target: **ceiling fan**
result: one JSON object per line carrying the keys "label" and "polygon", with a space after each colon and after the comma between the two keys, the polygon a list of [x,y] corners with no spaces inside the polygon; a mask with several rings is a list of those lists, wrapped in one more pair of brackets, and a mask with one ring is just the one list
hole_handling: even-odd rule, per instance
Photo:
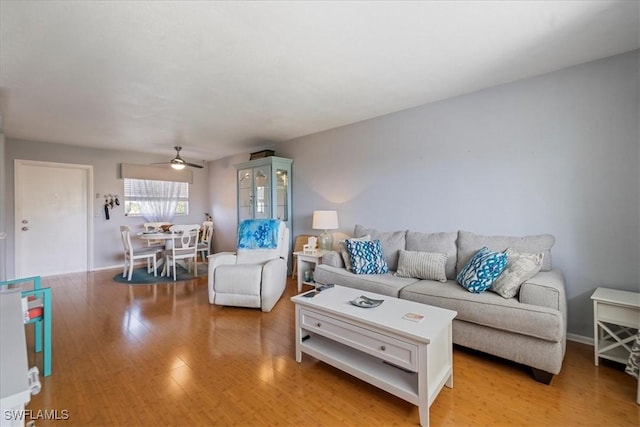
{"label": "ceiling fan", "polygon": [[184,169],[187,166],[198,168],[203,168],[203,166],[198,164],[187,162],[180,157],[180,152],[183,147],[177,146],[173,147],[176,151],[176,155],[170,162],[156,163],[153,164],[170,164],[173,169],[180,170]]}

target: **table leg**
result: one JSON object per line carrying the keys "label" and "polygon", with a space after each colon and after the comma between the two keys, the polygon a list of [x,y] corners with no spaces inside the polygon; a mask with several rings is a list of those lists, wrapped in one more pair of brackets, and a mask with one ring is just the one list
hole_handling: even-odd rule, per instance
{"label": "table leg", "polygon": [[303,270],[304,264],[300,256],[297,256],[297,284],[298,292],[299,294],[302,290],[303,276]]}
{"label": "table leg", "polygon": [[295,354],[296,362],[301,363],[302,359],[302,353],[300,349],[301,337],[300,318],[299,307],[296,303],[295,310],[296,322],[295,329]]}

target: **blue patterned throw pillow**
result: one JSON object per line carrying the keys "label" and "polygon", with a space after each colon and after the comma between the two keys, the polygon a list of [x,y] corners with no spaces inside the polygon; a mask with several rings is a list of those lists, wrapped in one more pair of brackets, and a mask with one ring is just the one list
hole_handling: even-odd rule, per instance
{"label": "blue patterned throw pillow", "polygon": [[469,291],[475,293],[480,293],[490,288],[492,284],[500,275],[506,266],[507,260],[507,254],[503,252],[493,252],[483,246],[469,261],[456,277],[457,282]]}
{"label": "blue patterned throw pillow", "polygon": [[382,251],[380,240],[366,241],[346,240],[345,244],[349,253],[353,269],[353,274],[383,274],[388,272],[389,270]]}

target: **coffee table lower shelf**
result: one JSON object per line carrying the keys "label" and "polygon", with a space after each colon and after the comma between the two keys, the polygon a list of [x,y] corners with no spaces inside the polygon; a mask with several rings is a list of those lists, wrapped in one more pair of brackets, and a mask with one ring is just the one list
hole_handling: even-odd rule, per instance
{"label": "coffee table lower shelf", "polygon": [[301,344],[300,350],[309,355],[397,396],[418,406],[418,373],[410,372],[384,362],[380,359],[319,335],[312,335]]}
{"label": "coffee table lower shelf", "polygon": [[[321,313],[310,308],[302,308],[296,305],[296,361],[301,362],[303,353],[307,354],[413,404],[418,406],[421,426],[429,426],[429,408],[444,386],[453,387],[453,372],[451,352],[451,317],[445,322],[446,326],[428,339],[418,338],[414,340],[400,334],[395,334],[384,328],[380,329],[371,324],[366,326],[355,320],[343,318],[335,313],[325,312]],[[388,361],[396,359],[406,364],[405,368]],[[372,345],[372,338],[376,344]]]}

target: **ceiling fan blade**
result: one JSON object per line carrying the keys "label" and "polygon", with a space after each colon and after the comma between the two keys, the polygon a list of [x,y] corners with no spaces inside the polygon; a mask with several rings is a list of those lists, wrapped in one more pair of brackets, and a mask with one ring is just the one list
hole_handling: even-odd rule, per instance
{"label": "ceiling fan blade", "polygon": [[197,168],[201,168],[205,167],[203,165],[187,162],[180,157],[180,152],[183,148],[179,146],[173,147],[176,151],[176,155],[173,159],[168,162],[154,163],[150,163],[153,165],[167,165],[165,164],[174,165],[179,164],[186,166]]}

